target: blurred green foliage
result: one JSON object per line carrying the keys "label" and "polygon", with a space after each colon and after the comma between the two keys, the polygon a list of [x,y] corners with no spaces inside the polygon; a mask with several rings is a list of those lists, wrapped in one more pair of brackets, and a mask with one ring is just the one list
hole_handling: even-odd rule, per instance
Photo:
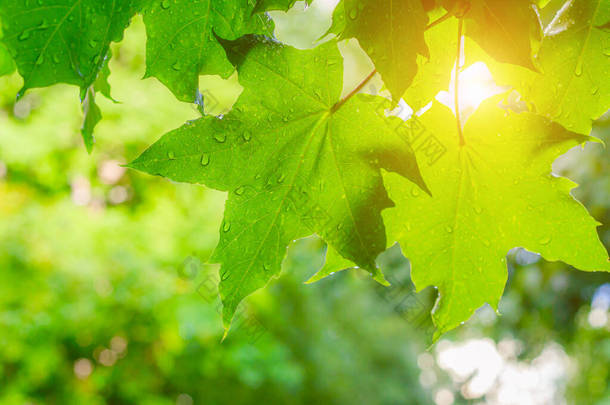
{"label": "blurred green foliage", "polygon": [[[76,89],[60,85],[31,92],[16,104],[14,96],[22,84],[17,74],[0,79],[0,404],[407,404],[433,404],[435,391],[442,386],[458,390],[447,374],[437,368],[437,383],[421,385],[417,358],[427,347],[427,330],[417,318],[433,305],[434,291],[420,293],[421,306],[413,310],[419,316],[406,318],[396,304],[413,295],[407,289],[385,291],[359,271],[343,272],[310,286],[303,284],[322,263],[323,245],[313,238],[295,242],[284,265],[284,275],[246,301],[243,327],[234,328],[225,341],[217,302],[207,290],[218,268],[202,265],[217,241],[225,195],[200,187],[173,183],[120,168],[162,134],[199,115],[196,109],[178,101],[155,79],[138,80],[144,72],[143,25],[137,19],[121,44],[114,46],[111,65],[113,97],[121,102],[100,101],[104,118],[97,129],[98,141],[91,157],[82,146]],[[566,387],[569,404],[610,404],[610,335],[608,327],[593,328],[588,320],[593,295],[608,279],[607,274],[579,273],[559,263],[549,263],[515,250],[510,256],[510,280],[500,308],[502,316],[483,311],[445,339],[460,341],[486,335],[497,341],[509,337],[522,342],[521,360],[533,359],[549,341],[560,343],[575,365]],[[563,159],[556,170],[585,185],[574,192],[604,226],[599,229],[607,247],[610,243],[610,151],[596,144]],[[225,112],[241,91],[234,77],[227,82],[203,76],[202,87],[208,90],[208,112]],[[408,263],[394,247],[379,260],[395,282],[410,285]],[[347,70],[346,87],[369,68],[361,55],[347,48],[356,63]],[[610,143],[610,122],[601,121],[593,134]],[[296,37],[316,39],[325,28],[300,25],[314,34],[291,33]],[[294,26],[279,21],[278,30],[294,31]],[[471,403],[456,392],[455,403]]]}

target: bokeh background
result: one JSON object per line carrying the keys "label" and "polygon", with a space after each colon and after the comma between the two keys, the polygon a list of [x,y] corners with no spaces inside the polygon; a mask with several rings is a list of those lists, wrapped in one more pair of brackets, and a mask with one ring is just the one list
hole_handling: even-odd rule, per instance
{"label": "bokeh background", "polygon": [[[179,102],[155,79],[140,80],[144,72],[145,31],[140,17],[135,18],[122,43],[114,45],[110,80],[117,103],[99,97],[104,118],[97,128],[94,152],[87,156],[79,134],[81,119],[77,88],[61,85],[31,91],[17,103],[14,96],[23,83],[17,73],[0,79],[0,404],[416,404],[520,404],[610,405],[610,279],[607,274],[581,273],[563,264],[546,262],[536,255],[517,248],[509,253],[509,281],[497,315],[490,307],[481,308],[469,322],[430,346],[428,313],[436,297],[433,289],[414,295],[407,261],[396,246],[378,259],[395,286],[384,290],[358,271],[342,272],[312,285],[303,284],[323,262],[324,244],[315,237],[299,241],[290,248],[282,276],[244,302],[237,324],[224,342],[216,291],[217,267],[204,264],[217,242],[225,195],[199,186],[175,183],[121,168],[167,131],[199,116],[195,107]],[[569,152],[555,164],[555,171],[582,184],[574,193],[603,225],[599,232],[606,246],[610,246],[610,152],[599,143]],[[309,8],[300,3],[288,13],[274,12],[276,34],[284,42],[307,49],[328,29],[334,1],[317,0]],[[216,77],[201,77],[208,113],[227,112],[241,90],[235,76],[224,82]],[[340,45],[346,60],[345,90],[350,91],[373,67],[354,41]],[[609,144],[610,119],[599,120],[593,134]],[[368,90],[382,89],[377,81]]]}

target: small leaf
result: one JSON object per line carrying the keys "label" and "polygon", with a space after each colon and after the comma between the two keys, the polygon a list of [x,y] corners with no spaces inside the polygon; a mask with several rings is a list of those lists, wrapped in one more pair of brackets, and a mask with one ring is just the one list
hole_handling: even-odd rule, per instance
{"label": "small leaf", "polygon": [[81,133],[88,153],[92,152],[94,142],[93,131],[96,125],[98,124],[102,117],[101,112],[95,101],[95,91],[91,86],[87,91],[82,106],[84,117]]}
{"label": "small leaf", "polygon": [[428,50],[424,38],[424,33],[429,19],[420,1],[388,0],[345,0],[346,27],[341,38],[356,38],[365,52],[369,55],[395,101],[399,100],[417,73],[417,54],[428,57]]}
{"label": "small leaf", "polygon": [[156,0],[145,10],[144,17],[147,32],[146,65],[146,77],[156,77],[173,92],[180,101],[193,102],[197,100],[199,75],[219,75],[224,78],[229,77],[234,70],[217,38],[234,40],[246,34],[256,33],[272,35],[274,25],[265,14],[252,15],[253,7],[248,0],[226,1],[204,0],[196,2],[189,0],[176,0],[165,2]]}
{"label": "small leaf", "polygon": [[535,71],[536,69],[532,61],[532,51],[531,42],[532,38],[536,41],[540,39],[540,23],[531,3],[530,0],[516,0],[512,1],[500,0],[473,0],[465,16],[467,20],[466,29],[466,34],[475,40],[483,50],[500,62],[516,64]]}

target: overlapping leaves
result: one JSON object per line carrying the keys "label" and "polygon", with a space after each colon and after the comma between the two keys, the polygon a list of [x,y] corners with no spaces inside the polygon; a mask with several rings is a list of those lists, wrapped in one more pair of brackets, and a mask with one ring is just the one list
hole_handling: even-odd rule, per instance
{"label": "overlapping leaves", "polygon": [[537,112],[561,124],[568,129],[583,134],[591,133],[592,123],[610,108],[610,60],[610,3],[606,0],[573,0],[559,8],[555,17],[545,29],[545,34],[535,60],[539,66],[539,73],[506,64],[502,65],[487,61],[499,82],[511,85],[519,91],[525,100],[533,105]]}
{"label": "overlapping leaves", "polygon": [[[82,131],[88,150],[93,145],[92,130],[102,115],[94,100],[98,91],[110,97],[109,43],[120,40],[131,17],[141,11],[147,30],[146,75],[158,78],[182,101],[202,103],[197,81],[200,74],[230,75],[236,67],[243,92],[230,113],[223,117],[204,117],[167,134],[130,165],[134,168],[180,181],[203,184],[229,193],[220,238],[213,260],[221,264],[220,294],[224,304],[223,320],[228,325],[240,301],[279,273],[287,244],[297,238],[317,232],[329,245],[326,265],[311,282],[353,265],[368,269],[381,284],[386,282],[375,264],[376,256],[397,239],[413,265],[413,278],[418,287],[438,286],[441,298],[433,315],[440,334],[456,326],[486,302],[496,307],[506,281],[505,254],[516,245],[541,253],[547,260],[561,260],[584,270],[609,270],[607,252],[596,236],[596,223],[569,193],[574,184],[550,174],[551,161],[572,146],[588,141],[592,122],[610,108],[610,57],[610,3],[606,0],[535,1],[473,0],[340,0],[328,32],[342,39],[355,38],[371,59],[395,102],[402,98],[417,111],[425,107],[439,91],[447,89],[457,54],[458,17],[464,24],[467,63],[484,60],[498,81],[517,90],[530,109],[520,114],[499,110],[496,99],[487,103],[465,124],[462,144],[452,112],[437,103],[421,117],[424,128],[447,152],[436,165],[424,167],[423,175],[433,194],[427,195],[410,146],[403,139],[402,120],[385,117],[389,102],[379,97],[352,94],[341,100],[343,61],[334,41],[304,52],[272,41],[273,24],[265,11],[290,9],[295,0],[111,0],[17,0],[0,2],[0,18],[4,34],[0,48],[0,74],[10,72],[14,61],[25,82],[22,90],[62,82],[79,85],[85,118]],[[539,15],[556,14],[549,25],[542,30]],[[385,178],[389,196],[383,183],[381,169],[391,172]]]}
{"label": "overlapping leaves", "polygon": [[229,40],[234,40],[246,34],[272,34],[273,24],[265,14],[253,14],[254,8],[250,0],[221,1],[213,0],[166,0],[153,2],[145,9],[144,16],[147,32],[147,49],[146,76],[155,76],[170,89],[179,100],[190,102],[198,101],[198,76],[204,74],[219,75],[226,78],[233,72],[234,68],[227,58],[224,50],[216,36]]}

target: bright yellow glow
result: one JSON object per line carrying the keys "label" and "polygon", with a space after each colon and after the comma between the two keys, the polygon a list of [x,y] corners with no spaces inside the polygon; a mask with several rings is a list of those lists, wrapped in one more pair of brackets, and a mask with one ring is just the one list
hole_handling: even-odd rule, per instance
{"label": "bright yellow glow", "polygon": [[[484,62],[477,62],[462,71],[459,75],[459,105],[461,116],[465,118],[473,113],[484,100],[492,96],[505,91],[505,89],[496,85],[490,72]],[[440,92],[437,96],[437,100],[446,105],[454,110],[454,101],[455,73],[453,73],[449,90]]]}

